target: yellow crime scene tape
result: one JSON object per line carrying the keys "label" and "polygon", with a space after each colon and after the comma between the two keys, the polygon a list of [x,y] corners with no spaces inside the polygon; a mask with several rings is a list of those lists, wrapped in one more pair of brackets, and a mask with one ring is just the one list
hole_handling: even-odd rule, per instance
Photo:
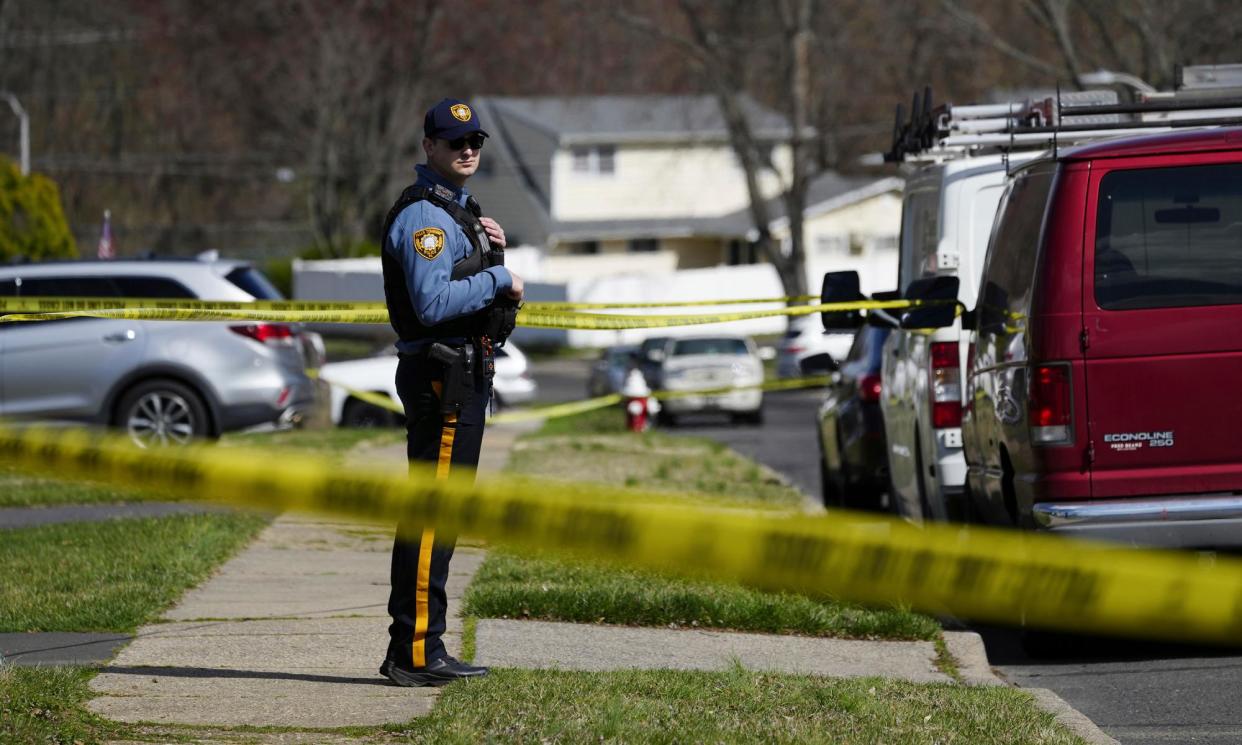
{"label": "yellow crime scene tape", "polygon": [[[239,320],[316,323],[388,323],[388,312],[381,303],[307,303],[272,301],[249,303],[217,303],[206,301],[152,301],[100,298],[0,298],[0,322],[46,321],[77,317],[90,317],[135,320],[192,321],[226,321]],[[587,330],[619,330],[697,325],[783,316],[799,316],[825,312],[907,308],[951,301],[892,300],[802,305],[771,309],[698,314],[654,315],[611,314],[522,308],[517,317],[517,325],[532,328]],[[144,301],[150,305],[133,305]]]}
{"label": "yellow crime scene tape", "polygon": [[569,310],[598,310],[709,306],[775,303],[805,303],[819,300],[819,296],[811,295],[764,298],[681,301],[658,301],[615,303],[592,303],[568,301],[537,301],[526,303],[524,307],[534,310],[560,311]]}
{"label": "yellow crime scene tape", "polygon": [[842,512],[814,518],[805,514],[694,505],[659,494],[597,485],[506,479],[435,479],[433,470],[415,467],[407,477],[342,466],[309,457],[202,446],[140,450],[121,437],[78,429],[16,428],[0,424],[0,463],[30,473],[176,494],[185,498],[267,510],[300,510],[388,523],[403,519],[436,526],[440,530],[518,546],[548,549],[676,574],[738,582],[760,588],[881,605],[900,604],[916,610],[978,620],[1071,630],[1238,644],[1242,639],[1242,560],[1165,551],[1141,551],[1029,532],[932,524],[922,529],[895,519]]}
{"label": "yellow crime scene tape", "polygon": [[[500,413],[488,419],[490,423],[509,423],[566,417],[618,404],[626,398],[620,394],[615,393],[587,399]],[[740,391],[756,390],[773,391],[790,390],[814,387],[822,387],[828,384],[830,376],[822,375],[771,381],[749,386],[735,386],[675,391],[654,391],[651,396],[661,400],[686,397],[720,395]],[[307,375],[339,388],[354,398],[395,413],[404,414],[404,409],[401,403],[382,393],[357,389],[324,376],[317,369],[307,369]]]}
{"label": "yellow crime scene tape", "polygon": [[[48,313],[93,310],[144,309],[205,310],[256,310],[321,312],[386,310],[386,304],[381,301],[277,301],[265,300],[243,301],[212,301],[183,299],[153,298],[81,297],[0,297],[0,313]],[[582,303],[570,301],[535,301],[524,304],[528,309],[546,311],[622,309],[707,306],[774,303],[804,303],[818,300],[818,296],[805,295],[786,297],[678,301],[674,300],[624,303]]]}

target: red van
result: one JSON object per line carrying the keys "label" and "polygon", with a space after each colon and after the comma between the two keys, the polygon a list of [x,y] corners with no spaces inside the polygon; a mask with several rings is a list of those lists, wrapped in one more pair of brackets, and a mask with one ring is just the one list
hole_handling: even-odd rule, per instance
{"label": "red van", "polygon": [[1045,529],[1138,544],[1208,548],[1242,545],[1242,129],[1224,128],[1125,138],[1079,148],[1029,162],[1014,172],[994,224],[973,324],[977,334],[969,355],[963,433],[971,505],[984,522]]}

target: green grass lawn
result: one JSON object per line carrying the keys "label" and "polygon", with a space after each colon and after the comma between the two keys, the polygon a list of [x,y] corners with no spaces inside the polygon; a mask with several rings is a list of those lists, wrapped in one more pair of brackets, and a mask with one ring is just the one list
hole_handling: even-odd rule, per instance
{"label": "green grass lawn", "polygon": [[[129,631],[159,615],[187,589],[201,582],[217,566],[246,544],[266,523],[268,518],[246,513],[212,512],[208,514],[53,525],[0,531],[0,577],[10,581],[0,582],[0,631]],[[396,431],[333,429],[229,435],[217,445],[226,448],[264,447],[279,450],[319,453],[340,460],[357,444],[399,442],[403,434]],[[136,501],[144,496],[131,491],[95,485],[31,478],[11,472],[0,474],[0,505],[13,506]]]}
{"label": "green grass lawn", "polygon": [[124,726],[109,722],[87,711],[84,705],[91,696],[88,686],[93,670],[81,668],[36,668],[2,667],[0,671],[0,742],[17,744],[54,743],[58,744],[93,743],[106,741],[124,732]]}
{"label": "green grass lawn", "polygon": [[212,570],[252,539],[268,520],[252,513],[216,513],[53,525],[0,531],[0,576],[7,579],[0,584],[0,631],[101,631],[128,632],[155,618],[185,591],[205,579]]}
{"label": "green grass lawn", "polygon": [[1032,705],[1029,696],[1013,688],[915,684],[879,679],[839,679],[759,673],[737,669],[725,672],[627,671],[606,673],[500,670],[481,680],[447,687],[432,713],[402,728],[389,728],[406,741],[421,743],[566,743],[595,742],[672,743],[1012,743],[1065,744],[1081,742]]}
{"label": "green grass lawn", "polygon": [[[383,445],[404,441],[404,431],[396,429],[361,429],[332,428],[328,429],[307,429],[224,435],[216,445],[223,448],[262,448],[317,453],[341,462],[350,449],[360,444]],[[0,468],[0,507],[31,507],[76,504],[104,504],[136,501],[144,496],[129,490],[111,486],[79,482],[64,482],[25,474],[10,468]],[[160,501],[177,501],[177,495],[160,494]]]}
{"label": "green grass lawn", "polygon": [[[654,573],[499,550],[491,552],[467,591],[464,611],[475,617],[501,617],[649,626],[682,626],[856,638],[937,639],[940,625],[929,617],[898,608],[864,608],[848,603],[815,600],[799,595],[762,592],[728,583],[672,578]],[[690,498],[757,507],[788,509],[802,505],[803,496],[766,469],[707,438],[672,436],[656,431],[639,435],[623,431],[620,413],[608,410],[548,421],[542,430],[520,439],[510,456],[508,471],[529,476],[596,482],[683,494]]]}
{"label": "green grass lawn", "polygon": [[483,564],[468,590],[465,612],[475,617],[530,618],[573,622],[668,627],[695,627],[852,638],[935,639],[941,626],[928,616],[897,609],[865,609],[851,604],[818,601],[800,595],[764,592],[726,583],[676,579],[636,570],[495,552]]}
{"label": "green grass lawn", "polygon": [[0,468],[0,507],[30,507],[75,504],[116,503],[134,500],[134,496],[128,491],[110,486],[78,483],[68,483],[24,474],[10,468]]}
{"label": "green grass lawn", "polygon": [[364,443],[368,445],[382,445],[404,442],[405,429],[346,428],[332,427],[321,429],[297,429],[269,432],[230,434],[220,439],[219,446],[226,448],[258,448],[316,453],[342,461],[351,449]]}

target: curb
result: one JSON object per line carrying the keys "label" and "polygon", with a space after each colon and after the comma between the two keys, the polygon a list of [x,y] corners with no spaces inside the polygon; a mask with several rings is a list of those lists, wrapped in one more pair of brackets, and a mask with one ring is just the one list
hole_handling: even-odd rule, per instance
{"label": "curb", "polygon": [[957,661],[960,679],[967,685],[1002,686],[1008,685],[992,671],[981,636],[977,632],[955,631],[944,631],[943,635],[949,654]]}
{"label": "curb", "polygon": [[[973,685],[1007,686],[1012,685],[993,673],[981,636],[977,632],[959,631],[945,631],[943,634],[948,651],[958,664],[959,673],[963,683]],[[1072,706],[1052,690],[1044,688],[1025,688],[1013,686],[1030,694],[1039,709],[1053,715],[1057,722],[1091,745],[1120,745],[1119,741],[1103,732],[1093,721]]]}
{"label": "curb", "polygon": [[1039,708],[1053,715],[1057,721],[1076,735],[1092,745],[1120,745],[1119,741],[1103,732],[1096,724],[1050,689],[1040,688],[1019,688],[1030,694]]}

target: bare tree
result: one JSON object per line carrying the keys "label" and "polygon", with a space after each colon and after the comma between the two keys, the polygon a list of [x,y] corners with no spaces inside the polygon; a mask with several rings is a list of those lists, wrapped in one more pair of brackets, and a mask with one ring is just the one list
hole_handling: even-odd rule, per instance
{"label": "bare tree", "polygon": [[[943,9],[969,38],[982,43],[1044,78],[1045,86],[1058,80],[1077,86],[1081,74],[1097,67],[1135,74],[1160,88],[1172,87],[1176,65],[1237,62],[1235,49],[1242,38],[1242,7],[1208,0],[1130,0],[1120,3],[1109,0],[1019,0],[1017,6],[1024,10],[1018,21],[1006,17],[1008,6],[974,0],[940,0]],[[1049,47],[1056,49],[1056,55],[1047,54]]]}
{"label": "bare tree", "polygon": [[[803,219],[807,187],[816,167],[807,140],[810,114],[814,110],[811,53],[814,37],[812,26],[815,4],[812,0],[780,0],[777,24],[771,25],[767,4],[744,0],[713,2],[678,0],[680,30],[663,18],[627,10],[619,11],[619,17],[633,29],[659,37],[678,48],[699,73],[718,102],[731,144],[743,172],[748,195],[748,209],[756,235],[755,244],[776,270],[787,296],[806,295]],[[790,222],[791,235],[787,252],[773,240],[770,229],[773,213],[759,182],[764,171],[780,174],[763,143],[759,141],[747,111],[748,82],[756,77],[755,68],[764,57],[775,61],[774,75],[762,81],[777,85],[791,126],[787,140],[793,162],[789,179],[783,185],[782,197]]]}
{"label": "bare tree", "polygon": [[189,52],[191,76],[238,106],[237,119],[247,145],[259,154],[267,170],[293,176],[303,191],[307,213],[320,248],[327,256],[341,256],[362,239],[375,239],[400,174],[406,173],[421,138],[421,110],[427,79],[436,62],[435,46],[428,43],[442,5],[429,0],[402,3],[391,0],[262,0],[252,5],[224,10],[217,6],[192,3],[204,39]]}

